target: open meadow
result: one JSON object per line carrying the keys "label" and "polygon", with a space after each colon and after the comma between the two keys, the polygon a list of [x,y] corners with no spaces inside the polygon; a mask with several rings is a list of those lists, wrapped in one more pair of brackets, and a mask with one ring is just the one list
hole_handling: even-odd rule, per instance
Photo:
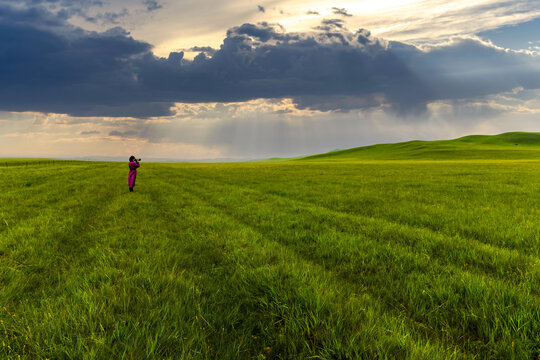
{"label": "open meadow", "polygon": [[0,165],[0,359],[142,359],[538,359],[540,345],[540,158],[534,149],[528,154],[495,156],[488,152],[466,158],[446,156],[443,162],[421,155],[378,160],[349,157],[334,162],[331,156],[292,161],[215,164],[189,164],[141,163],[134,194],[127,191],[127,163],[101,162],[39,163]]}

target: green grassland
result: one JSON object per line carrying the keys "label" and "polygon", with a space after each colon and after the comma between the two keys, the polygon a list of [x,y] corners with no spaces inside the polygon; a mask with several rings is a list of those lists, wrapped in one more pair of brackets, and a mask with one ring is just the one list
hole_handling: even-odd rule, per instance
{"label": "green grassland", "polygon": [[13,166],[18,166],[41,165],[55,165],[53,164],[65,165],[68,163],[72,163],[75,161],[58,160],[54,159],[42,158],[0,158],[0,166],[6,167]]}
{"label": "green grassland", "polygon": [[431,141],[412,141],[394,144],[381,144],[337,151],[305,157],[306,160],[356,161],[361,160],[413,160],[417,159],[434,160],[442,160],[493,159],[506,159],[510,160],[521,159],[540,159],[540,133],[511,132],[493,136],[483,135],[473,135],[451,140]]}
{"label": "green grassland", "polygon": [[[502,143],[496,138],[463,138],[451,142],[421,143],[382,145],[303,160],[220,164],[142,164],[134,193],[127,193],[127,163],[83,162],[6,166],[0,166],[0,359],[137,359],[538,359],[540,346],[540,148],[527,134]],[[444,152],[443,161],[431,160],[438,151]]]}

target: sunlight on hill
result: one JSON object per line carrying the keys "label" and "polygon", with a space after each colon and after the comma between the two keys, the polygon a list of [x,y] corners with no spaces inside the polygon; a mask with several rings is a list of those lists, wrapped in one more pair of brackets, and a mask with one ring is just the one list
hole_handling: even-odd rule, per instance
{"label": "sunlight on hill", "polygon": [[406,142],[389,144],[379,144],[338,151],[304,157],[303,160],[403,160],[409,159],[414,160],[449,160],[472,159],[498,160],[511,159],[515,160],[522,159],[540,159],[540,133],[511,132],[498,135],[471,135],[452,140],[424,141],[415,140]]}

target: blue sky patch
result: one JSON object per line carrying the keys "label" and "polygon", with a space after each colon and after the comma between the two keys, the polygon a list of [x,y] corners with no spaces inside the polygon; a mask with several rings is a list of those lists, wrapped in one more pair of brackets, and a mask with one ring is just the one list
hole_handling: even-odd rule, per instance
{"label": "blue sky patch", "polygon": [[482,38],[491,40],[494,44],[505,48],[516,49],[526,49],[535,50],[535,47],[540,46],[540,18],[524,23],[501,27],[497,29],[481,32],[476,35]]}

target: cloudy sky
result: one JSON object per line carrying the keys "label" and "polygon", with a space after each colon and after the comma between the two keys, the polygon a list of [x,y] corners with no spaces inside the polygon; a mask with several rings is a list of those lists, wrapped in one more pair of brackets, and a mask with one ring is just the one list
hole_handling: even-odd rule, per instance
{"label": "cloudy sky", "polygon": [[132,153],[145,158],[196,159],[246,159],[309,154],[376,143],[420,139],[447,139],[469,134],[492,134],[510,131],[540,131],[540,0],[360,0],[331,3],[313,0],[0,0],[0,156],[82,157],[93,156],[125,157]]}

